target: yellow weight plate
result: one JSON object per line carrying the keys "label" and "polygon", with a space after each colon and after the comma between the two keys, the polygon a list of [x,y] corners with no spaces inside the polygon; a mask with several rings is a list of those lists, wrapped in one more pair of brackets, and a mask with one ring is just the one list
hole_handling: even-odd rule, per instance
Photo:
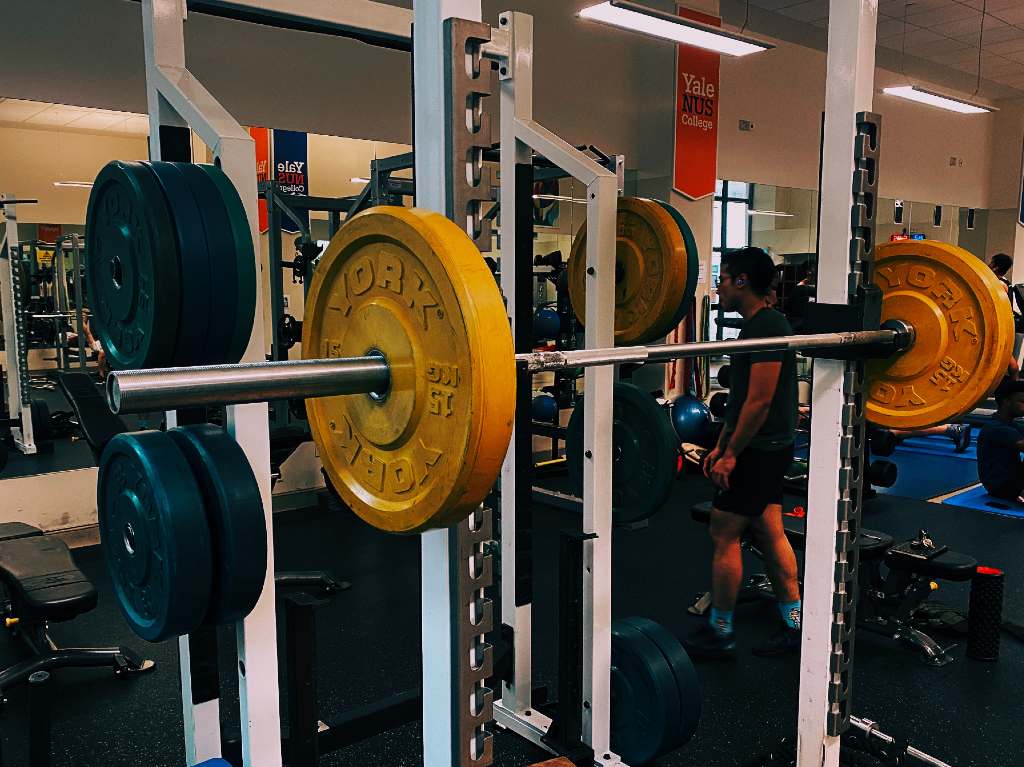
{"label": "yellow weight plate", "polygon": [[[639,198],[619,198],[617,214],[615,321],[615,345],[645,344],[665,336],[676,324],[674,320],[686,290],[687,253],[682,233],[670,214],[657,202]],[[568,266],[568,287],[573,308],[580,322],[585,324],[586,292],[586,221],[574,239]]]}
{"label": "yellow weight plate", "polygon": [[969,411],[992,391],[1005,374],[1014,339],[1013,317],[1005,287],[983,262],[961,248],[937,241],[913,240],[881,244],[875,250],[874,280],[883,293],[882,320],[897,319],[911,324],[916,332],[913,346],[889,359],[868,361],[866,419],[882,427],[902,429],[922,428],[944,423]]}
{"label": "yellow weight plate", "polygon": [[515,404],[515,364],[511,332],[500,292],[478,249],[457,225],[437,213],[399,207],[374,207],[349,219],[333,238],[315,272],[307,300],[302,342],[306,358],[348,357],[380,352],[390,364],[391,386],[384,395],[349,395],[307,400],[309,423],[327,474],[346,504],[369,524],[388,532],[410,533],[453,525],[463,519],[486,497],[497,477],[510,440]]}

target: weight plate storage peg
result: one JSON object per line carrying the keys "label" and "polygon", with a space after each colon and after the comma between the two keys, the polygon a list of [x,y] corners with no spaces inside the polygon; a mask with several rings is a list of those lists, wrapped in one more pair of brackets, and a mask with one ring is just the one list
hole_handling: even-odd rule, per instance
{"label": "weight plate storage peg", "polygon": [[314,275],[307,300],[301,348],[306,359],[380,355],[390,364],[390,384],[385,392],[307,399],[309,424],[327,475],[346,504],[367,523],[390,532],[410,533],[454,524],[465,518],[484,498],[497,478],[511,433],[515,403],[515,362],[510,328],[498,288],[481,255],[464,231],[442,215],[422,210],[382,206],[355,215],[335,234]]}
{"label": "weight plate storage peg", "polygon": [[[673,321],[686,297],[687,273],[687,253],[681,230],[672,217],[658,202],[640,198],[620,198],[618,202],[615,277],[615,344],[619,346],[648,343],[664,336],[674,327]],[[586,221],[575,236],[567,267],[569,291],[574,312],[581,323],[585,324],[587,268],[586,259]]]}
{"label": "weight plate storage peg", "polygon": [[992,392],[1005,374],[1014,343],[1013,317],[1006,289],[985,263],[959,247],[930,240],[911,240],[878,245],[875,250],[874,282],[882,291],[882,321],[897,319],[912,325],[916,334],[911,347],[886,359],[870,360],[867,364],[866,418],[876,426],[899,429],[922,428],[948,422],[967,412]]}
{"label": "weight plate storage peg", "polygon": [[168,433],[153,431],[117,434],[108,444],[100,458],[97,494],[99,526],[106,564],[122,612],[131,629],[144,640],[155,642],[189,633],[201,625],[209,605],[212,568],[211,540],[202,495],[185,457]]}
{"label": "weight plate storage peg", "polygon": [[156,179],[142,163],[114,161],[106,165],[97,176],[89,197],[86,221],[86,284],[95,330],[113,369],[164,367],[172,364],[180,311],[181,275],[172,213]]}
{"label": "weight plate storage peg", "polygon": [[[669,417],[650,394],[629,383],[616,382],[613,391],[612,456],[613,460],[612,494],[614,522],[618,524],[637,522],[648,518],[658,511],[668,498],[676,475],[679,441]],[[584,409],[582,396],[578,401],[568,422],[566,438],[566,460],[570,478],[574,481],[578,493],[582,489],[584,456]]]}
{"label": "weight plate storage peg", "polygon": [[242,619],[251,612],[259,598],[265,581],[267,562],[267,534],[260,490],[248,459],[239,444],[222,429],[211,424],[172,428],[168,433],[186,458],[200,489],[210,529],[213,561],[213,578],[209,608],[204,623],[213,626]]}

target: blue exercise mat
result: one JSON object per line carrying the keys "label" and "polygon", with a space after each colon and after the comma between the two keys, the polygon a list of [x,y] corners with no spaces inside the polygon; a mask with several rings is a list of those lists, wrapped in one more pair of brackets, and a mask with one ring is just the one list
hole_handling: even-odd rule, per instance
{"label": "blue exercise mat", "polygon": [[977,435],[978,431],[976,427],[972,433],[970,446],[963,453],[957,453],[953,442],[949,437],[942,435],[934,435],[905,439],[895,448],[898,452],[945,456],[962,460],[977,461]]}
{"label": "blue exercise mat", "polygon": [[1024,504],[997,498],[989,494],[983,486],[977,485],[951,496],[943,501],[943,505],[953,505],[1008,517],[1024,519]]}
{"label": "blue exercise mat", "polygon": [[[897,465],[897,480],[890,488],[874,487],[878,493],[896,495],[923,500],[927,500],[977,483],[978,479],[975,447],[972,440],[972,445],[965,453],[957,454],[951,439],[943,436],[931,436],[905,440],[888,459]],[[808,449],[804,447],[795,449],[795,458],[808,458]]]}

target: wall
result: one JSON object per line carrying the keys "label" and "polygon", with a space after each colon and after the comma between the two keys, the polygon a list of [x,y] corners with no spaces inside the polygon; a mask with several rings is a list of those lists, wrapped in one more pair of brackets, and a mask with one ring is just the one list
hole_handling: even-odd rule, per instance
{"label": "wall", "polygon": [[[1014,255],[1016,230],[1018,229],[1017,219],[1018,213],[1017,208],[1009,209],[989,210],[987,251],[988,256],[998,252]],[[1020,281],[1020,276],[1015,269],[1014,281]]]}
{"label": "wall", "polygon": [[[723,58],[721,68],[721,118],[719,140],[719,177],[806,189],[817,189],[821,113],[824,108],[825,78],[825,53],[784,43],[773,50],[743,58]],[[881,87],[905,83],[898,75],[880,69],[876,71],[874,110],[882,114],[882,135],[880,195],[970,207],[987,207],[995,118],[991,115],[967,116],[949,113],[880,94]],[[740,132],[737,126],[741,118],[755,123],[754,131]],[[963,163],[949,167],[949,156],[958,157]]]}
{"label": "wall", "polygon": [[38,223],[83,224],[90,189],[54,187],[53,182],[59,180],[92,181],[104,164],[113,159],[144,159],[149,155],[145,137],[121,137],[113,135],[54,130],[28,129],[0,126],[0,190],[39,200],[38,204],[19,206],[18,213],[19,222]]}

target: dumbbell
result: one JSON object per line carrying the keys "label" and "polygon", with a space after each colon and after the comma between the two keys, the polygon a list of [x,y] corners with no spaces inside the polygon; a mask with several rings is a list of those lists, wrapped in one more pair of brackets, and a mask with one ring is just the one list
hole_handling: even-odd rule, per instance
{"label": "dumbbell", "polygon": [[717,374],[717,381],[720,386],[725,389],[728,389],[730,384],[729,380],[730,378],[730,365],[726,364],[720,367]]}
{"label": "dumbbell", "polygon": [[881,457],[888,457],[893,453],[898,443],[895,433],[887,429],[880,429],[876,428],[871,430],[869,438],[869,443],[872,454]]}
{"label": "dumbbell", "polygon": [[727,392],[717,392],[711,396],[708,404],[710,411],[715,418],[724,418],[727,406],[728,396]]}

